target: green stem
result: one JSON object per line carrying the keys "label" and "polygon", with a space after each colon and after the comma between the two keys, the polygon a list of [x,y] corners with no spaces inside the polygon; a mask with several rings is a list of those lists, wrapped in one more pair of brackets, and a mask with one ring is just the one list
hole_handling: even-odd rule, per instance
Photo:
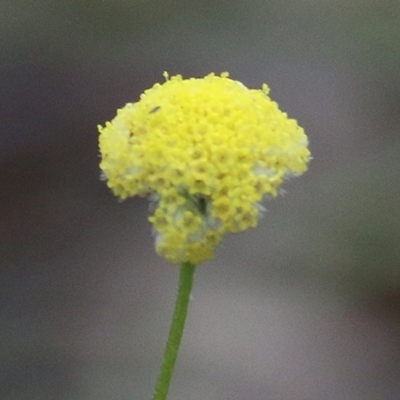
{"label": "green stem", "polygon": [[165,350],[163,359],[153,397],[153,400],[165,400],[167,396],[180,344],[186,319],[192,286],[195,267],[192,263],[186,262],[181,265],[181,267],[178,292],[176,300],[174,313]]}

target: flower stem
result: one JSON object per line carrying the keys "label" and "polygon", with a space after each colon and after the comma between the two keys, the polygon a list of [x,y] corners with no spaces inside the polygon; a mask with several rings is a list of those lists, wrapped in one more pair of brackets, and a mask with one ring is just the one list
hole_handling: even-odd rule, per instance
{"label": "flower stem", "polygon": [[167,396],[180,344],[183,332],[188,309],[193,280],[195,265],[185,261],[181,266],[178,292],[176,300],[174,313],[164,354],[163,359],[153,397],[153,400],[165,400]]}

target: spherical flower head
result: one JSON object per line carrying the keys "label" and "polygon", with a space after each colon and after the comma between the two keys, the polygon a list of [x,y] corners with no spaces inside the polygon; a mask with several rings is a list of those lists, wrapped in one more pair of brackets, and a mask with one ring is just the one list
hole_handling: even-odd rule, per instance
{"label": "spherical flower head", "polygon": [[201,79],[184,79],[179,75],[170,78],[165,73],[166,83],[156,84],[141,95],[140,101],[128,104],[117,112],[117,116],[103,127],[99,126],[100,136],[101,168],[109,186],[115,194],[123,199],[136,195],[150,198],[153,212],[149,219],[153,225],[156,237],[156,251],[170,261],[177,264],[188,261],[196,265],[213,257],[215,248],[226,233],[239,232],[256,226],[262,210],[260,202],[265,196],[275,197],[282,183],[286,178],[302,174],[306,170],[310,155],[307,137],[295,120],[289,118],[268,95],[270,89],[264,84],[261,90],[249,89],[239,82],[231,79],[226,72],[218,76],[211,74]]}

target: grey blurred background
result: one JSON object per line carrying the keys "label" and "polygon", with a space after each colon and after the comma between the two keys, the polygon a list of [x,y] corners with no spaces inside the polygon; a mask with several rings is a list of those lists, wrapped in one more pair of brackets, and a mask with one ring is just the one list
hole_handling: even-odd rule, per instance
{"label": "grey blurred background", "polygon": [[287,195],[265,204],[268,210],[257,229],[226,238],[213,260],[197,270],[188,322],[169,399],[200,400],[321,400],[396,400],[400,399],[400,5],[398,0],[197,1],[75,0],[55,1],[1,0],[0,9],[0,379],[1,400],[101,400],[150,399],[166,339],[177,286],[178,270],[154,254],[146,200],[134,199],[120,203],[99,179],[97,126],[114,117],[117,108],[138,99],[141,92],[163,78],[161,72],[197,76],[225,71],[249,86],[259,88],[264,81],[270,85],[272,98],[304,127],[309,136],[313,159],[308,174],[286,185]]}

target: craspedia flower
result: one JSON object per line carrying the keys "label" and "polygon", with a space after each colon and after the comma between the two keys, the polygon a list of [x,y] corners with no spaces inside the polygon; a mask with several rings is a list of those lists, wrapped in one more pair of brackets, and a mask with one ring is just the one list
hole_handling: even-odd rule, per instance
{"label": "craspedia flower", "polygon": [[275,197],[285,178],[302,174],[306,170],[310,155],[307,137],[295,120],[289,118],[268,95],[270,89],[264,84],[261,90],[249,89],[239,82],[231,79],[226,72],[218,76],[211,74],[201,79],[184,79],[179,75],[170,78],[165,74],[166,82],[162,84],[157,83],[141,95],[140,102],[128,104],[117,112],[117,116],[103,127],[99,126],[100,136],[101,168],[109,186],[115,194],[123,199],[136,195],[150,198],[154,212],[149,219],[153,225],[156,236],[156,251],[173,263],[189,262],[196,264],[213,257],[214,250],[226,233],[239,232],[256,226],[263,208],[260,203],[264,196]]}

